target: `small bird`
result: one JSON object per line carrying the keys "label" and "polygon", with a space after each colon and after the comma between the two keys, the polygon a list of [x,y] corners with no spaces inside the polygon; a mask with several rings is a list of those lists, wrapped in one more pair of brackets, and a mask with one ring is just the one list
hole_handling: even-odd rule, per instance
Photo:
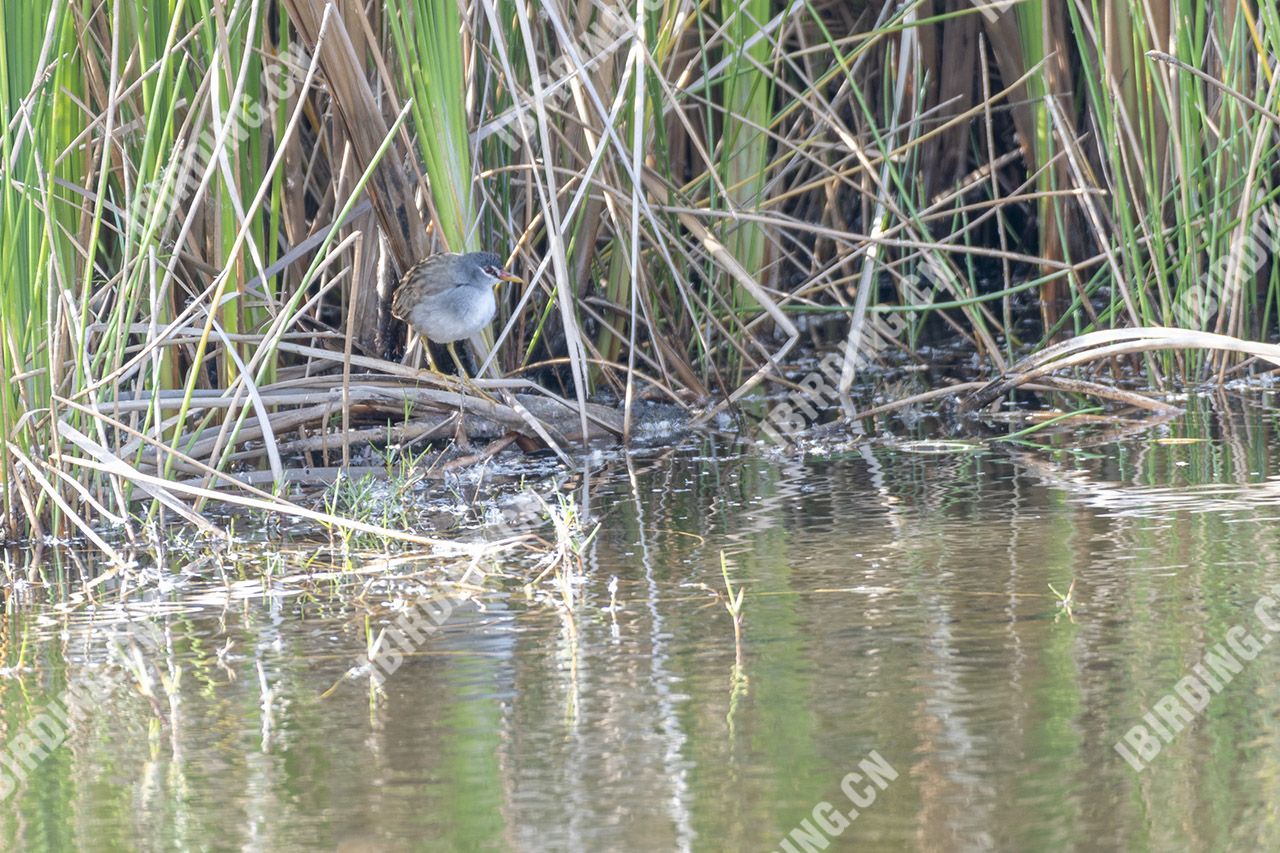
{"label": "small bird", "polygon": [[[430,341],[446,344],[459,370],[463,370],[453,343],[470,337],[488,326],[496,313],[495,286],[503,281],[520,282],[520,278],[505,270],[500,256],[487,252],[441,253],[430,256],[412,266],[404,275],[393,297],[391,310],[393,315],[409,324],[412,329]],[[438,372],[427,347],[428,361],[433,371]]]}

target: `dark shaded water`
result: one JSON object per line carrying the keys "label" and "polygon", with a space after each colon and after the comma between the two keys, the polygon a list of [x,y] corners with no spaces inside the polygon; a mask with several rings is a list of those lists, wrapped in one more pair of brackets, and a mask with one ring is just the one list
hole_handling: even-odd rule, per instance
{"label": "dark shaded water", "polygon": [[[812,815],[857,811],[830,849],[1280,849],[1280,644],[1266,645],[1139,772],[1114,747],[1236,625],[1262,637],[1255,605],[1280,578],[1280,467],[1274,416],[1252,400],[1221,416],[1213,406],[1162,428],[1091,446],[1089,434],[1040,439],[1046,446],[988,445],[973,452],[925,453],[878,440],[805,462],[741,454],[706,442],[664,454],[614,458],[591,477],[589,503],[603,527],[588,549],[571,619],[548,581],[529,597],[511,576],[533,572],[535,557],[515,557],[386,680],[384,697],[372,698],[368,677],[345,678],[395,592],[375,574],[301,578],[331,562],[326,551],[295,546],[251,561],[229,559],[170,590],[159,580],[123,593],[115,581],[96,587],[97,603],[50,604],[39,586],[6,601],[0,731],[9,755],[28,722],[73,684],[100,684],[98,695],[2,805],[0,843],[12,850],[569,850],[776,850],[792,830],[823,833]],[[720,599],[722,551],[734,583],[747,588],[740,671],[736,669],[733,625]],[[158,644],[131,642],[127,617],[161,629]],[[398,575],[440,569],[423,559],[394,566]],[[1075,582],[1069,614],[1048,585],[1063,593]],[[607,609],[616,575],[618,610]]]}

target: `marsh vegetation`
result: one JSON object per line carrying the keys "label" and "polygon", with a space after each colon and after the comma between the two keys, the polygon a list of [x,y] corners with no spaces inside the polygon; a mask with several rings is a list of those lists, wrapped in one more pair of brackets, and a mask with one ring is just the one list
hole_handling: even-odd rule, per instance
{"label": "marsh vegetation", "polygon": [[[331,5],[319,0],[75,4],[46,0],[3,10],[0,290],[0,411],[5,529],[11,538],[76,536],[114,553],[99,530],[167,519],[208,528],[209,502],[359,525],[348,513],[324,511],[314,497],[368,454],[450,438],[462,417],[501,446],[570,448],[588,439],[630,440],[640,402],[664,401],[700,424],[728,411],[747,432],[767,413],[767,393],[793,390],[799,364],[814,353],[842,352],[841,418],[856,424],[859,398],[895,403],[883,368],[928,364],[942,351],[973,355],[966,381],[1005,378],[963,404],[972,409],[1022,392],[1102,397],[1112,406],[1143,405],[1133,390],[1223,380],[1276,364],[1275,190],[1277,10],[1265,4],[1046,3],[644,0],[641,4],[419,0]],[[472,342],[481,374],[474,387],[422,369],[421,347],[387,311],[399,273],[430,252],[499,248],[528,284],[505,294],[495,326]],[[930,399],[957,390],[946,370],[931,371]]]}

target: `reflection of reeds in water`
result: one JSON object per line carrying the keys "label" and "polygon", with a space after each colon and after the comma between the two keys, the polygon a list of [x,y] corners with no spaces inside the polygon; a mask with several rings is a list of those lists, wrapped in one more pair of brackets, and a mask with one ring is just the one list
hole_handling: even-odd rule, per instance
{"label": "reflection of reeds in water", "polygon": [[[1248,513],[1255,520],[1265,520],[1258,511],[1280,505],[1280,475],[1272,449],[1277,439],[1270,424],[1255,408],[1251,397],[1191,399],[1189,413],[1176,420],[1137,421],[1124,428],[1082,432],[1054,439],[1046,450],[1067,446],[1082,451],[1091,462],[1068,464],[1058,461],[1053,453],[1027,452],[1006,444],[1006,451],[1025,470],[1082,505],[1106,511],[1109,516],[1170,517],[1177,513]],[[1155,424],[1166,424],[1179,435],[1161,437],[1151,433]]]}

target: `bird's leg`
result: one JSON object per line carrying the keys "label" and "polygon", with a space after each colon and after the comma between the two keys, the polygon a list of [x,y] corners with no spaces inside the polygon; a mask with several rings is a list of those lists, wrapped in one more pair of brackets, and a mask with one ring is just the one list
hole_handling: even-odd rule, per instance
{"label": "bird's leg", "polygon": [[470,447],[465,427],[465,412],[463,402],[463,387],[471,387],[478,393],[482,393],[471,381],[458,355],[453,342],[447,342],[446,347],[450,354],[457,370],[460,383],[459,392],[460,397],[457,424],[454,437],[455,445],[464,451]]}
{"label": "bird's leg", "polygon": [[[422,340],[424,353],[429,371],[447,380],[447,375],[440,368],[435,361],[432,352],[431,345],[428,339],[423,336]],[[458,371],[458,383],[475,386],[470,381],[466,370],[461,363],[452,342],[445,344]],[[486,396],[477,386],[475,390],[482,396]]]}
{"label": "bird's leg", "polygon": [[421,343],[427,365],[430,372],[435,374],[443,379],[446,376],[436,363],[432,351],[432,346],[430,340],[424,335],[419,334],[418,338]]}
{"label": "bird's leg", "polygon": [[454,342],[448,342],[446,346],[458,371],[459,378],[464,382],[468,382],[470,377],[459,356],[455,348]]}
{"label": "bird's leg", "polygon": [[[470,446],[466,435],[464,423],[464,407],[461,400],[457,415],[454,437],[455,445],[461,449],[466,450]],[[430,371],[445,380],[446,376],[436,363],[432,354],[430,342],[424,335],[421,339],[426,360]],[[470,384],[463,370],[458,378],[460,383],[457,389],[461,396],[462,386]],[[458,364],[458,358],[452,343],[446,345],[455,363]]]}
{"label": "bird's leg", "polygon": [[459,381],[481,398],[496,403],[495,398],[480,388],[470,376],[466,365],[464,365],[462,359],[456,349],[454,343],[450,342],[445,345],[451,356],[458,374]]}

